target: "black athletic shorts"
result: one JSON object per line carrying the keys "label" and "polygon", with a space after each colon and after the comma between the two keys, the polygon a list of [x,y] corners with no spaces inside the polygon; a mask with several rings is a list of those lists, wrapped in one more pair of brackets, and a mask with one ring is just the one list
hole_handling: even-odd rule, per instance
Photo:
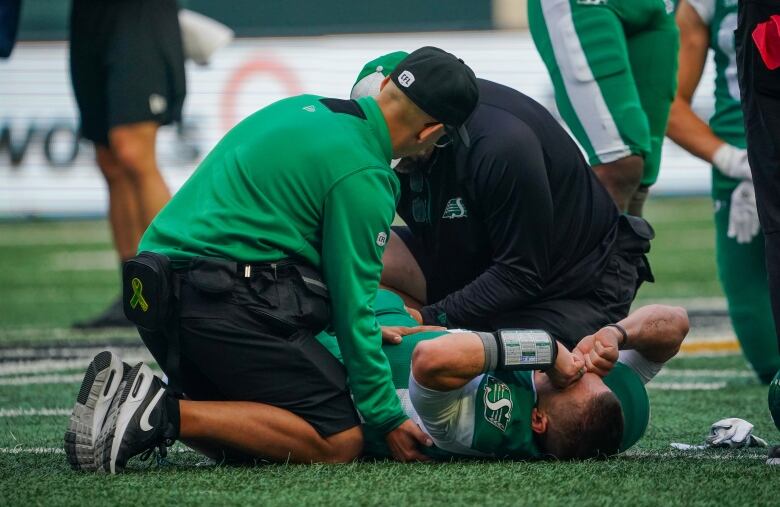
{"label": "black athletic shorts", "polygon": [[[180,350],[180,376],[183,392],[190,399],[200,401],[249,401],[265,403],[289,410],[306,420],[323,436],[328,436],[359,425],[360,421],[347,388],[345,367],[314,337],[321,330],[308,328],[293,320],[298,317],[305,319],[322,300],[314,301],[301,284],[299,274],[279,268],[278,278],[297,277],[292,286],[286,283],[275,285],[268,273],[257,273],[248,279],[238,276],[230,282],[231,288],[222,291],[212,283],[202,283],[191,272],[181,277]],[[165,369],[168,348],[165,337],[141,331],[142,339],[160,366]],[[278,309],[284,307],[287,317],[278,318]]]}
{"label": "black athletic shorts", "polygon": [[186,90],[183,52],[176,0],[73,0],[70,30],[70,62],[72,83],[80,114],[82,136],[98,144],[108,145],[108,131],[115,126],[150,121],[163,125],[180,120]]}
{"label": "black athletic shorts", "polygon": [[[617,238],[604,270],[589,290],[574,297],[568,296],[557,299],[553,297],[492,317],[490,321],[492,330],[511,328],[533,328],[544,329],[570,349],[574,347],[580,339],[596,331],[607,324],[616,322],[626,317],[640,285],[645,281],[652,281],[653,277],[645,254],[649,249],[652,231],[647,223],[635,217],[621,216]],[[427,280],[446,280],[435,272],[440,263],[426,255],[421,245],[406,227],[393,227],[393,231],[401,238],[417,261]],[[435,303],[449,294],[462,288],[449,286],[444,282],[427,286],[428,304]],[[640,221],[648,228],[637,233],[628,220]],[[470,327],[466,322],[463,327]]]}

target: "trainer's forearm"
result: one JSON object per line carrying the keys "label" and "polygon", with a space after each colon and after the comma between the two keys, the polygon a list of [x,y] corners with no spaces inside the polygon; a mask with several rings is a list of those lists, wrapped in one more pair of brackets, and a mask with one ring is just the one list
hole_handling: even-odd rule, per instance
{"label": "trainer's forearm", "polygon": [[635,350],[647,359],[656,362],[663,363],[674,357],[679,350],[681,344],[689,329],[689,321],[685,308],[662,305],[651,305],[640,308],[618,323],[625,328],[629,338],[623,348]]}
{"label": "trainer's forearm", "polygon": [[485,352],[483,343],[480,337],[474,333],[465,332],[461,333],[449,333],[435,339],[420,342],[415,348],[412,355],[412,370],[415,380],[423,386],[433,390],[445,391],[458,389],[483,372],[485,363]]}

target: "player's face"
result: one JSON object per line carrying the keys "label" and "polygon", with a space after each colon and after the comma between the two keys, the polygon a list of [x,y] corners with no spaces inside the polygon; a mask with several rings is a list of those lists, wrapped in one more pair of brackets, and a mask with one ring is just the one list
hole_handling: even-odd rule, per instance
{"label": "player's face", "polygon": [[609,389],[604,383],[601,377],[593,373],[585,373],[581,379],[565,389],[560,390],[553,386],[546,375],[541,375],[541,382],[537,382],[537,394],[539,398],[540,407],[544,405],[547,411],[553,416],[558,413],[565,414],[573,406],[581,406],[588,400]]}

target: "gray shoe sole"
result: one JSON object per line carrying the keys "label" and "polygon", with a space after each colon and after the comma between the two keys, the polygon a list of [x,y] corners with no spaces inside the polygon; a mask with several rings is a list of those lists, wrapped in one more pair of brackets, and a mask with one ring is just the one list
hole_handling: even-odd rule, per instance
{"label": "gray shoe sole", "polygon": [[98,471],[116,474],[123,472],[128,458],[120,459],[119,455],[126,429],[136,410],[143,402],[152,382],[154,375],[146,364],[140,362],[133,367],[126,376],[109,409],[102,429],[96,440],[94,451],[94,460]]}
{"label": "gray shoe sole", "polygon": [[64,447],[68,462],[74,470],[95,470],[94,447],[95,441],[104,421],[112,400],[117,392],[125,372],[124,364],[118,356],[108,351],[103,351],[95,356],[87,368],[85,375],[64,436]]}

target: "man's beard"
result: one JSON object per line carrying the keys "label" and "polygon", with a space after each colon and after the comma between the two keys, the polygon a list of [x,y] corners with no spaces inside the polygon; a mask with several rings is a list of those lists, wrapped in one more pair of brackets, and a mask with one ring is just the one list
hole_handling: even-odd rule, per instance
{"label": "man's beard", "polygon": [[[434,149],[429,153],[421,155],[413,155],[405,157],[399,159],[395,159],[391,162],[391,167],[400,174],[409,174],[427,171],[431,165],[432,161],[435,159],[438,149]],[[396,160],[398,161],[394,167],[392,163]]]}

